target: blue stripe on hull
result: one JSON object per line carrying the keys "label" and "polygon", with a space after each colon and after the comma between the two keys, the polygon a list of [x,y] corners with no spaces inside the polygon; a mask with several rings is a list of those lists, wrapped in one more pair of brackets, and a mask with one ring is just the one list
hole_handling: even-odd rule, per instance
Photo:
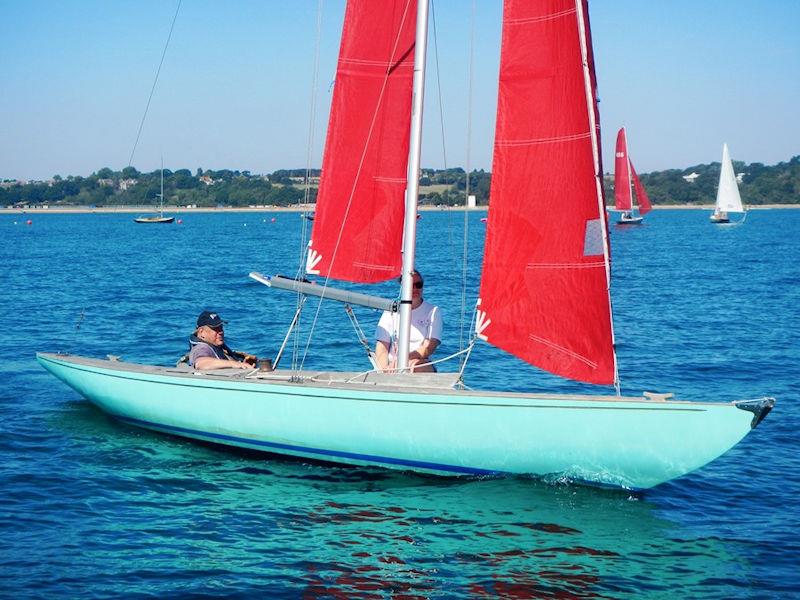
{"label": "blue stripe on hull", "polygon": [[317,456],[321,460],[330,460],[331,457],[343,459],[355,460],[376,465],[388,465],[403,466],[412,469],[423,469],[448,473],[471,475],[502,475],[506,473],[500,471],[449,465],[379,456],[299,446],[246,438],[224,434],[208,432],[181,427],[161,424],[129,417],[114,415],[121,421],[146,428],[193,436],[200,438],[243,447],[251,447],[256,446],[277,451],[295,452],[312,457]]}

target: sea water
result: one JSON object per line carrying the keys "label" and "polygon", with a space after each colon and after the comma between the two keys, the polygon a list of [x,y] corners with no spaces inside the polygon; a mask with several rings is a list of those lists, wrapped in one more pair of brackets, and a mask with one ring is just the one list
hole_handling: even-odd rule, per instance
{"label": "sea water", "polygon": [[[695,473],[639,494],[529,478],[449,479],[367,468],[347,468],[233,451],[133,428],[107,417],[36,364],[35,351],[66,351],[92,356],[119,355],[124,360],[171,364],[184,352],[198,312],[210,308],[224,315],[229,344],[265,357],[274,356],[295,309],[293,296],[250,281],[248,271],[296,275],[305,223],[296,213],[187,213],[174,225],[136,225],[129,214],[11,215],[0,216],[0,329],[3,339],[0,439],[0,595],[7,597],[216,597],[455,598],[463,597],[566,598],[782,598],[798,596],[800,461],[799,435],[800,210],[753,211],[742,226],[710,225],[707,212],[658,210],[648,215],[643,227],[612,227],[612,294],[622,393],[673,392],[682,398],[726,400],[775,395],[777,406],[763,423],[729,453]],[[424,298],[443,307],[446,337],[438,356],[457,351],[467,338],[486,226],[477,213],[425,212],[420,220],[417,264],[425,279]],[[362,349],[341,305],[308,303],[298,339],[289,343],[284,362],[311,368],[367,369]],[[564,392],[609,392],[547,375],[487,345],[476,346],[465,378],[471,387]],[[358,321],[371,339],[378,314],[358,309]],[[392,283],[361,290],[392,297],[397,291]]]}

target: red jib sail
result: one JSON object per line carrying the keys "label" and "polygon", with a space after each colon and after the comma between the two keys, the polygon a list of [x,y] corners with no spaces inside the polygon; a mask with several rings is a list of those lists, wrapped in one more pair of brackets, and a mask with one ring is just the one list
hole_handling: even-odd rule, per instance
{"label": "red jib sail", "polygon": [[608,286],[607,225],[602,192],[593,58],[585,0],[505,0],[504,10],[498,106],[487,234],[476,330],[478,336],[534,365],[561,376],[587,382],[605,384],[614,383],[616,370]]}
{"label": "red jib sail", "polygon": [[373,282],[385,280],[400,275],[404,203],[408,154],[416,19],[416,0],[349,0],[346,9],[319,190],[306,267],[307,272],[355,282]]}
{"label": "red jib sail", "polygon": [[631,185],[630,165],[627,148],[626,133],[624,128],[620,128],[617,136],[615,156],[615,172],[614,185],[615,205],[616,209],[621,210],[628,211],[632,208]]}
{"label": "red jib sail", "polygon": [[635,192],[640,215],[644,215],[650,211],[652,207],[644,187],[640,181],[632,163],[630,163],[631,173],[634,185]]}

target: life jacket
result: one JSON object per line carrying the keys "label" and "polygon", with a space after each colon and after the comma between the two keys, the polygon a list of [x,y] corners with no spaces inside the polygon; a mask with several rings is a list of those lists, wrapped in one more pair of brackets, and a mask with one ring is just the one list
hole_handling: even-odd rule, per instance
{"label": "life jacket", "polygon": [[226,359],[243,362],[247,355],[243,353],[231,350],[225,343],[220,346],[215,346],[201,340],[193,333],[189,338],[189,348],[187,354],[178,362],[188,362],[192,349],[198,345],[207,345],[218,359]]}

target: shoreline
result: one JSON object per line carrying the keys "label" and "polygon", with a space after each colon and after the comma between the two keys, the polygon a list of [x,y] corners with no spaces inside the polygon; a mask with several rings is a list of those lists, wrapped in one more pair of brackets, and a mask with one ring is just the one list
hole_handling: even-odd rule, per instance
{"label": "shoreline", "polygon": [[[0,208],[0,214],[16,215],[23,214],[111,214],[118,213],[125,214],[148,213],[158,212],[158,208],[150,206],[90,207],[84,206],[65,207],[8,208]],[[173,215],[196,213],[226,213],[239,212],[248,213],[252,212],[277,213],[301,213],[315,210],[313,205],[285,207],[196,207],[192,208],[182,207],[165,207],[164,212]],[[465,210],[472,212],[484,212],[488,211],[488,206],[482,206],[466,209],[462,207],[449,207],[421,206],[417,209],[421,212],[448,211],[461,212]],[[653,206],[653,210],[699,210],[710,211],[714,209],[714,205],[682,205],[661,205]],[[795,209],[800,209],[800,204],[766,204],[746,207],[750,210]],[[611,212],[619,212],[612,206],[607,206],[607,210]]]}

